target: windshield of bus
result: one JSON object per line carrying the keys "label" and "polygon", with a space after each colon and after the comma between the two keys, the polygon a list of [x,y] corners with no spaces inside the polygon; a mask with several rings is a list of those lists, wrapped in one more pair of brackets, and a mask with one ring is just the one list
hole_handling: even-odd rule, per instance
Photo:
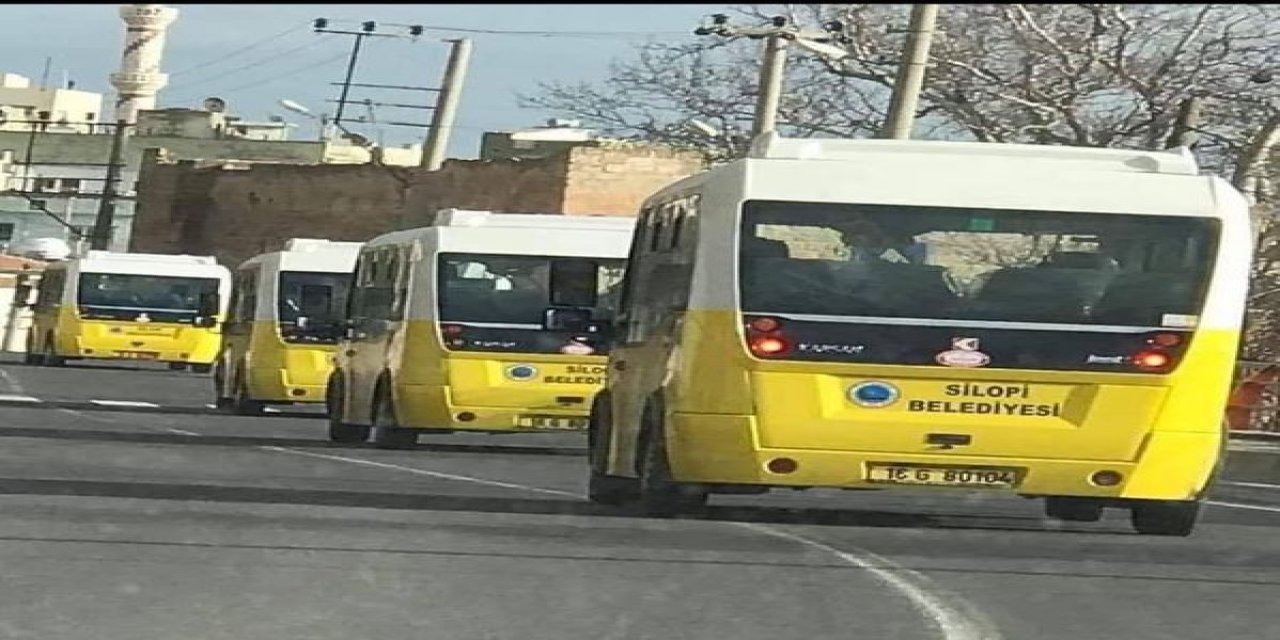
{"label": "windshield of bus", "polygon": [[[585,323],[609,327],[616,309],[625,260],[612,258],[468,254],[440,254],[439,261],[439,317],[442,322],[468,324],[467,335],[475,339],[458,338],[452,346],[484,349],[535,352],[553,351],[603,353],[605,340],[593,339],[584,347],[555,335],[580,333],[574,330],[549,326],[548,319],[555,309],[579,314]],[[534,337],[533,333],[556,334],[548,338]]]}
{"label": "windshield of bus", "polygon": [[1217,220],[1194,217],[878,205],[752,201],[743,206],[740,261],[741,305],[745,313],[808,314],[812,315],[1157,327],[1191,326],[1199,314],[1214,259],[1218,227]]}
{"label": "windshield of bus", "polygon": [[284,271],[279,275],[278,318],[282,337],[286,342],[335,343],[341,335],[341,325],[352,278],[351,274],[322,272],[298,272]]}
{"label": "windshield of bus", "polygon": [[151,321],[164,322],[192,323],[198,314],[201,296],[218,292],[219,280],[215,278],[202,278],[110,273],[82,273],[78,285],[78,301],[81,317],[85,319],[135,320],[144,315]]}

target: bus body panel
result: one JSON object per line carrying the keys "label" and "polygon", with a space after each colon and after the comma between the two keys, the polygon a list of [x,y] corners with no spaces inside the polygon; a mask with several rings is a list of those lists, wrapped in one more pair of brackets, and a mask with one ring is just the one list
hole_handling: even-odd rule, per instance
{"label": "bus body panel", "polygon": [[326,398],[326,389],[333,367],[336,343],[324,340],[286,340],[285,330],[307,332],[291,317],[281,317],[287,302],[293,302],[300,282],[317,287],[329,301],[325,309],[291,310],[295,315],[308,315],[312,311],[322,314],[319,322],[337,320],[344,302],[344,282],[349,278],[362,243],[301,238],[287,240],[283,250],[256,255],[240,264],[235,273],[236,288],[224,352],[221,357],[223,372],[218,393],[223,398],[234,397],[236,384],[243,379],[249,400],[268,403],[323,403]]}
{"label": "bus body panel", "polygon": [[[521,424],[521,417],[548,417],[578,418],[570,424],[559,425],[560,430],[583,430],[591,398],[603,383],[607,360],[602,356],[578,356],[559,354],[457,352],[446,350],[440,343],[437,322],[416,320],[406,324],[404,355],[400,360],[396,377],[396,407],[400,426],[416,428],[497,431],[528,431],[534,427]],[[472,420],[460,420],[457,415],[465,413],[475,415]]]}
{"label": "bus body panel", "polygon": [[287,344],[280,337],[276,322],[253,322],[246,353],[239,354],[249,366],[246,371],[251,399],[269,402],[299,402],[316,403],[324,401],[325,386],[332,368],[332,362],[335,349],[334,345],[315,345]]}
{"label": "bus body panel", "polygon": [[[653,409],[667,442],[672,478],[676,482],[806,487],[878,488],[886,485],[869,481],[868,464],[923,465],[1016,469],[1019,481],[1008,489],[1024,495],[1189,500],[1202,496],[1225,454],[1222,417],[1240,338],[1251,246],[1246,202],[1220,179],[1201,176],[1178,154],[1129,158],[1121,150],[1033,149],[1026,146],[867,142],[875,157],[847,161],[750,159],[677,182],[648,198],[641,212],[668,200],[699,194],[702,206],[696,247],[686,249],[695,261],[683,280],[651,278],[649,264],[662,258],[639,247],[651,232],[643,219],[637,231],[626,287],[691,288],[687,306],[666,310],[657,330],[616,346],[611,354],[608,390],[611,407],[606,473],[635,478],[644,411]],[[1065,211],[1103,214],[1164,215],[1217,220],[1222,226],[1197,324],[1182,335],[1190,338],[1172,370],[1164,373],[1091,371],[1078,367],[953,367],[930,364],[884,364],[757,357],[750,354],[739,296],[739,232],[743,204],[751,199],[828,203]],[[850,388],[865,381],[888,382],[902,393],[895,401],[874,409],[851,401]],[[1050,194],[1037,192],[1055,157],[1095,162],[1096,166],[1061,164]],[[1123,480],[1114,486],[1098,486],[1089,477],[1099,471],[1117,471]],[[968,443],[943,447],[926,439],[932,434],[968,436]],[[767,462],[786,457],[798,463],[793,473],[770,473]],[[960,165],[947,165],[947,149],[982,154]],[[993,159],[1012,146],[1011,155],[1044,156],[1025,163]],[[644,314],[648,298],[621,312]],[[824,142],[795,142],[813,145],[816,158]],[[925,324],[947,327],[946,316]],[[1157,171],[1162,162],[1175,168]]]}
{"label": "bus body panel", "polygon": [[[197,281],[205,281],[220,298],[219,309],[212,319],[219,323],[225,318],[230,291],[230,272],[210,257],[90,251],[87,255],[51,265],[41,277],[42,289],[33,312],[29,350],[42,353],[52,347],[53,355],[66,358],[151,361],[201,365],[213,364],[221,348],[223,336],[220,326],[200,327],[191,322],[170,321],[163,316],[176,314],[195,314],[194,306],[151,309],[144,306],[122,307],[102,307],[100,301],[85,302],[82,298],[82,277],[149,278],[153,280],[170,278],[188,280],[183,286],[190,286]],[[137,318],[121,319],[85,318],[87,310],[104,308],[136,314]]]}
{"label": "bus body panel", "polygon": [[[569,261],[578,259],[602,265],[623,260],[633,224],[627,219],[460,211],[445,210],[435,226],[389,233],[368,241],[357,264],[352,307],[348,314],[354,333],[341,342],[335,360],[345,389],[342,420],[351,424],[371,425],[375,396],[381,384],[391,392],[397,426],[405,428],[507,432],[582,430],[585,426],[591,398],[602,385],[605,356],[576,355],[511,348],[445,347],[440,329],[445,324],[486,331],[494,327],[537,333],[544,330],[540,318],[498,322],[482,316],[464,319],[442,318],[439,265],[491,259]],[[361,308],[364,292],[382,288],[394,291],[385,308]],[[490,287],[491,299],[502,313],[502,289]],[[533,370],[532,379],[522,379],[523,367]],[[489,300],[481,296],[468,299],[482,305]],[[531,233],[538,236],[540,242],[530,244]]]}

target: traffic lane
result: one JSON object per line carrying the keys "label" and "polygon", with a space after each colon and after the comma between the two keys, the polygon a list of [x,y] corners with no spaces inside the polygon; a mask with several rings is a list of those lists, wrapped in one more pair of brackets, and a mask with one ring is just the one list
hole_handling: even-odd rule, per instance
{"label": "traffic lane", "polygon": [[[211,375],[181,371],[169,371],[165,366],[149,363],[129,363],[121,364],[91,361],[72,361],[61,367],[48,367],[23,364],[11,355],[0,359],[0,379],[9,385],[9,393],[25,393],[48,400],[68,400],[109,399],[151,401],[161,404],[176,404],[200,406],[213,401],[213,384]],[[14,382],[20,385],[20,389],[12,388]]]}
{"label": "traffic lane", "polygon": [[[902,599],[885,593],[878,583],[829,557],[796,559],[787,545],[751,532],[726,531],[717,523],[565,517],[521,511],[519,504],[557,501],[582,504],[577,498],[475,482],[341,464],[259,448],[194,444],[195,438],[169,444],[4,437],[0,506],[0,556],[8,578],[2,586],[8,636],[173,638],[200,627],[208,638],[349,637],[411,637],[448,630],[440,637],[561,638],[568,636],[636,638],[774,637],[789,632],[815,638],[845,638],[852,627],[889,638],[933,638],[931,627]],[[83,420],[82,416],[31,409],[4,409],[0,420],[17,423],[41,413],[55,422]],[[874,612],[852,612],[846,602],[874,603]],[[125,427],[144,428],[160,416],[145,415]],[[434,507],[434,497],[450,502],[448,510]],[[511,455],[513,465],[531,458]]]}
{"label": "traffic lane", "polygon": [[[450,513],[400,512],[332,507],[219,505],[123,500],[87,503],[82,498],[22,498],[0,497],[7,517],[0,525],[0,552],[8,578],[0,587],[9,635],[18,637],[171,639],[190,636],[194,628],[207,639],[392,637],[525,639],[600,638],[844,638],[868,636],[909,639],[937,637],[906,602],[885,593],[859,573],[825,558],[798,558],[768,538],[718,527],[639,520],[605,526],[587,519]],[[58,536],[28,534],[21,530],[58,531]]]}

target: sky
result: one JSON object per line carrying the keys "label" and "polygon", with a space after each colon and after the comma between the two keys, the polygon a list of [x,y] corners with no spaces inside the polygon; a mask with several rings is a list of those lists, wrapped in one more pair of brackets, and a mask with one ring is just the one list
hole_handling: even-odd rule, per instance
{"label": "sky", "polygon": [[[228,102],[228,112],[258,122],[276,114],[297,125],[292,139],[317,139],[317,123],[279,107],[281,98],[297,102],[317,113],[332,112],[339,90],[352,46],[353,36],[313,33],[312,19],[329,17],[329,29],[358,30],[362,21],[376,21],[378,33],[407,33],[407,28],[390,25],[420,24],[428,29],[417,41],[397,38],[365,38],[353,82],[439,88],[450,47],[444,40],[463,36],[473,39],[471,61],[448,154],[455,158],[476,158],[482,132],[539,126],[558,114],[517,107],[517,93],[534,93],[539,82],[597,81],[606,76],[610,61],[629,57],[635,46],[648,40],[689,41],[704,16],[725,9],[725,4],[622,4],[568,5],[546,4],[173,4],[181,12],[168,33],[163,67],[171,82],[159,95],[159,107],[199,107],[205,97],[216,96]],[[38,81],[51,58],[49,81],[56,86],[65,75],[81,90],[103,93],[110,105],[108,74],[118,70],[125,29],[115,4],[8,4],[0,6],[0,72],[18,73]],[[347,99],[427,105],[435,100],[433,92],[353,89]],[[382,142],[389,146],[423,140],[426,129],[383,125]],[[430,111],[384,107],[374,114],[379,120],[428,123]],[[379,132],[353,124],[349,128],[376,140]],[[533,33],[470,33],[458,29],[537,32]],[[365,107],[356,105],[357,115],[364,115]]]}

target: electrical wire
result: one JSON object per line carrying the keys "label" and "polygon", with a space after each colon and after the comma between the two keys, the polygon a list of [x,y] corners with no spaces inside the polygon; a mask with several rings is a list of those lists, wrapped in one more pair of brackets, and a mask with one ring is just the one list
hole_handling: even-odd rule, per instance
{"label": "electrical wire", "polygon": [[[254,67],[259,67],[265,64],[283,59],[290,55],[300,52],[331,40],[333,34],[325,34],[300,46],[285,51],[272,53],[270,57],[254,61],[213,76],[197,81],[200,85],[211,83],[215,81]],[[178,94],[193,93],[184,87],[198,83],[189,81],[179,85],[182,89],[174,90]]]}
{"label": "electrical wire", "polygon": [[169,73],[170,77],[186,74],[196,70],[219,64],[247,52],[296,32],[307,27],[307,23],[303,23],[291,27],[285,30],[236,50],[204,63]]}
{"label": "electrical wire", "polygon": [[485,29],[461,27],[416,25],[389,22],[377,24],[387,26],[407,28],[413,26],[421,26],[424,31],[453,32],[492,35],[501,35],[547,37],[594,38],[668,37],[684,35],[689,35],[689,32],[679,31],[655,31],[651,32],[635,31],[560,31]]}
{"label": "electrical wire", "polygon": [[288,76],[305,71],[331,63],[349,56],[349,52],[341,52],[331,57],[269,77],[232,88],[223,90],[218,93],[231,94],[245,89],[254,87]]}

